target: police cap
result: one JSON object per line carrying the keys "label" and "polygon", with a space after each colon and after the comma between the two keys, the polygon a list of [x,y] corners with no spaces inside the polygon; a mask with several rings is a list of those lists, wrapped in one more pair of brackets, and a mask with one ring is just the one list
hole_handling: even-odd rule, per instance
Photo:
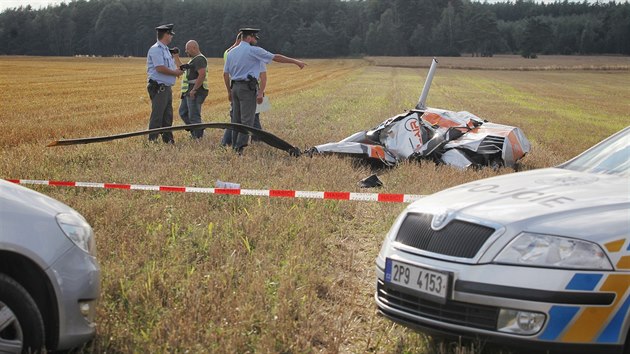
{"label": "police cap", "polygon": [[247,28],[242,28],[238,30],[242,33],[243,37],[248,36],[253,36],[257,39],[259,39],[258,32],[261,30],[255,28],[245,27]]}
{"label": "police cap", "polygon": [[159,32],[165,32],[174,35],[175,33],[173,30],[174,24],[165,24],[163,25],[158,26],[154,29]]}

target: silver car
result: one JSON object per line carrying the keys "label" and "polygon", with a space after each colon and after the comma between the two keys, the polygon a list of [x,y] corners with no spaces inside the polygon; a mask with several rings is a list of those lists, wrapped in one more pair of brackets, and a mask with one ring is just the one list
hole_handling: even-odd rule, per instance
{"label": "silver car", "polygon": [[42,194],[0,179],[0,352],[5,353],[37,352],[43,349],[54,350],[70,349],[88,341],[95,335],[95,306],[99,294],[100,270],[97,262],[94,235],[91,227],[81,215],[66,205]]}
{"label": "silver car", "polygon": [[431,334],[438,338],[453,337],[473,338],[510,347],[592,353],[621,352],[630,353],[630,129],[629,126],[571,160],[557,167],[511,174],[477,181],[450,188],[422,199],[408,206],[395,222],[385,239],[376,261],[377,277],[376,303],[381,313],[395,321]]}

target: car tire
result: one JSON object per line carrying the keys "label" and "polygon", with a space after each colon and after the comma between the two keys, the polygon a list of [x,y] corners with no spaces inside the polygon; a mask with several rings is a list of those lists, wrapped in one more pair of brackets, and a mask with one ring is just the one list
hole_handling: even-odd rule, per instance
{"label": "car tire", "polygon": [[0,353],[5,349],[9,352],[13,352],[11,346],[21,346],[21,353],[40,352],[44,348],[45,342],[45,335],[43,322],[41,314],[34,300],[29,294],[21,285],[11,278],[3,274],[0,274]]}

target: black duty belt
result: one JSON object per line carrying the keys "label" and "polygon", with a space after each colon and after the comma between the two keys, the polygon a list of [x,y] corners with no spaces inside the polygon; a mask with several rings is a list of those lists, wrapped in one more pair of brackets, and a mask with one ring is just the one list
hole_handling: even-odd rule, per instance
{"label": "black duty belt", "polygon": [[153,85],[163,87],[170,87],[167,85],[162,83],[158,83],[158,82],[152,79],[149,79],[148,83],[151,85]]}
{"label": "black duty belt", "polygon": [[154,90],[161,92],[165,91],[166,88],[170,88],[171,87],[165,84],[160,84],[156,81],[152,79],[149,79],[149,87],[154,87]]}
{"label": "black duty belt", "polygon": [[256,78],[250,75],[247,76],[249,77],[245,80],[232,80],[230,84],[230,88],[231,87],[236,83],[237,83],[241,84],[244,83],[248,85],[250,90],[254,91],[257,90],[258,82]]}

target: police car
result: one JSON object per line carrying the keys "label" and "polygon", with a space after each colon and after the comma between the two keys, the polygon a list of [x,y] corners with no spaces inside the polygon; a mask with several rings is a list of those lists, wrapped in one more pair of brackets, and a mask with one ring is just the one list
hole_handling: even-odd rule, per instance
{"label": "police car", "polygon": [[558,167],[528,171],[476,181],[451,188],[424,198],[408,206],[395,222],[385,239],[376,261],[377,275],[376,303],[380,312],[395,321],[438,337],[478,338],[488,342],[503,343],[511,347],[593,353],[630,351],[630,128],[628,127]]}
{"label": "police car", "polygon": [[34,191],[4,180],[0,180],[0,353],[38,353],[50,350],[66,350],[81,346],[96,335],[96,306],[100,291],[100,268],[96,256],[96,242],[92,228],[78,212],[61,202]]}

